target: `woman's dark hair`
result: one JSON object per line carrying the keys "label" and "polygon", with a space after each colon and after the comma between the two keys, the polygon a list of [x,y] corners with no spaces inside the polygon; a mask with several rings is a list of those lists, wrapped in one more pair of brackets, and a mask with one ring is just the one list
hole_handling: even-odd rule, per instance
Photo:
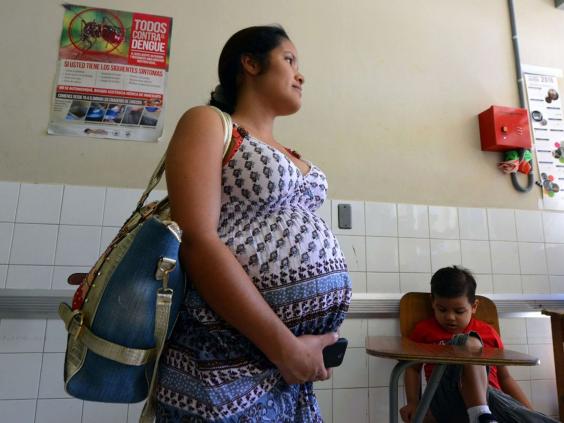
{"label": "woman's dark hair", "polygon": [[208,104],[219,108],[228,113],[233,113],[237,101],[239,77],[242,73],[241,56],[248,55],[258,62],[262,73],[268,68],[268,58],[270,51],[279,46],[282,40],[290,40],[284,29],[280,26],[253,26],[241,30],[232,35],[226,43],[221,52],[218,65],[218,72],[220,84],[211,94],[211,98]]}
{"label": "woman's dark hair", "polygon": [[431,293],[433,297],[452,298],[466,296],[470,304],[474,304],[475,300],[476,282],[471,272],[463,267],[456,266],[440,268],[431,278]]}

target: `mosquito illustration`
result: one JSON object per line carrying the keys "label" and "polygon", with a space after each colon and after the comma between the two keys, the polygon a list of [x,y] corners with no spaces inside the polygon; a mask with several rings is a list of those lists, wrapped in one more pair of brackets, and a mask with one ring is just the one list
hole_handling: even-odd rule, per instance
{"label": "mosquito illustration", "polygon": [[107,48],[109,44],[113,47],[112,50],[118,47],[124,39],[124,35],[120,27],[112,24],[112,23],[108,18],[104,16],[101,24],[94,19],[88,22],[81,18],[80,29],[80,38],[78,41],[77,46],[80,50],[85,51],[90,50],[95,43],[100,39],[104,40]]}

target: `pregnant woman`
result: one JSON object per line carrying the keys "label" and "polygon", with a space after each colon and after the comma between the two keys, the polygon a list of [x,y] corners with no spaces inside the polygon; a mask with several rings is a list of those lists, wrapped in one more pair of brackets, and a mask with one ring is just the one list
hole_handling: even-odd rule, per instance
{"label": "pregnant woman", "polygon": [[336,332],[343,320],[350,301],[351,287],[345,261],[336,239],[324,221],[315,214],[327,196],[327,180],[320,169],[277,141],[273,134],[274,118],[295,113],[300,109],[304,79],[299,70],[297,50],[284,30],[276,25],[245,28],[232,36],[223,48],[219,61],[219,85],[212,94],[210,103],[233,116],[233,143],[229,153],[222,161],[224,129],[219,115],[211,107],[201,106],[188,110],[180,119],[168,149],[166,172],[172,217],[183,230],[181,259],[188,278],[188,289],[184,306],[160,362],[157,395],[157,422],[322,422],[311,382],[329,379],[330,371],[323,366],[322,349],[338,340]]}

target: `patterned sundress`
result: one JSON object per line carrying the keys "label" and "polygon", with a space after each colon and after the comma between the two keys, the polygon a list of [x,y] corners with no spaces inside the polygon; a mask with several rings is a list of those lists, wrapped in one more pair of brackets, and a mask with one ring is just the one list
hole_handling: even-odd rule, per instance
{"label": "patterned sundress", "polygon": [[[326,176],[313,163],[305,176],[285,154],[251,136],[242,128],[235,125],[233,133],[235,148],[225,161],[222,173],[222,189],[219,237],[230,249],[273,310],[295,335],[322,334],[337,330],[345,316],[351,298],[351,285],[344,257],[336,239],[325,222],[313,213],[320,207],[327,195]],[[161,358],[157,394],[157,422],[323,422],[311,383],[288,385],[275,367],[254,345],[211,310],[194,288],[188,287],[186,300],[170,340]]]}

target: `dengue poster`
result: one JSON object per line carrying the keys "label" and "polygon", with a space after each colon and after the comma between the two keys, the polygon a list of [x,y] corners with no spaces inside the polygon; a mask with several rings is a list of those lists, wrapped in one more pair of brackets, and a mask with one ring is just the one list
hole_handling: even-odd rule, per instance
{"label": "dengue poster", "polygon": [[151,142],[157,142],[163,131],[163,112],[166,105],[166,88],[171,38],[172,18],[147,14],[65,4],[56,76],[51,106],[48,133],[54,135],[67,135]]}
{"label": "dengue poster", "polygon": [[540,178],[539,184],[542,188],[544,207],[548,209],[564,210],[564,119],[557,77],[548,75],[525,74],[525,78],[534,143]]}

